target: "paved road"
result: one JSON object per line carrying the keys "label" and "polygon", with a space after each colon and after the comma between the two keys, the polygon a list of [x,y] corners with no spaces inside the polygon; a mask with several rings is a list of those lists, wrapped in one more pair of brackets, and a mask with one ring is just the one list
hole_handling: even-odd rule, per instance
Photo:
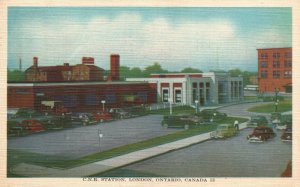
{"label": "paved road", "polygon": [[119,169],[100,175],[103,176],[121,176],[125,177],[136,176],[156,176],[179,177],[279,177],[284,170],[289,160],[292,160],[292,144],[281,142],[280,137],[281,132],[278,132],[278,136],[268,142],[262,143],[249,143],[246,141],[246,137],[253,129],[247,129],[240,132],[238,136],[225,140],[212,140],[205,142],[183,149],[169,153]]}
{"label": "paved road", "polygon": [[240,116],[249,117],[255,115],[261,115],[270,116],[270,114],[266,114],[251,112],[247,111],[247,109],[252,107],[264,104],[268,104],[270,102],[257,102],[255,103],[247,103],[235,105],[232,105],[224,107],[218,109],[218,111],[226,113],[230,116]]}
{"label": "paved road", "polygon": [[[146,116],[134,118],[111,122],[103,123],[97,125],[87,126],[70,129],[54,132],[36,134],[25,137],[12,138],[8,139],[8,149],[15,149],[51,155],[64,156],[71,158],[77,158],[97,152],[128,144],[160,136],[178,131],[178,129],[163,129],[160,124],[162,119],[162,115],[149,115]],[[98,131],[100,129],[103,136],[100,141],[100,147],[99,144],[99,139]]]}

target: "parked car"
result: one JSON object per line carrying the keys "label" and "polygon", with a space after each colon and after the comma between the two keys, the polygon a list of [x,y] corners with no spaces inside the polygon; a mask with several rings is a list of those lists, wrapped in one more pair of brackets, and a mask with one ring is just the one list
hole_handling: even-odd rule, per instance
{"label": "parked car", "polygon": [[255,128],[254,128],[253,132],[249,135],[247,136],[247,140],[250,142],[263,142],[276,136],[276,135],[273,130],[272,128],[264,126],[259,126]]}
{"label": "parked car", "polygon": [[23,127],[19,121],[8,121],[7,124],[7,135],[10,136],[22,136],[26,134],[28,134],[28,130]]}
{"label": "parked car", "polygon": [[103,122],[104,121],[109,121],[113,120],[113,118],[111,114],[107,112],[103,111],[105,112],[93,112],[92,114],[96,120],[97,121]]}
{"label": "parked car", "polygon": [[145,106],[144,105],[142,106],[133,106],[124,108],[124,112],[125,111],[131,114],[131,116],[140,116],[147,115],[147,111]]}
{"label": "parked car", "polygon": [[45,114],[38,111],[34,110],[30,108],[21,108],[19,109],[18,110],[16,114],[16,117],[29,118],[31,118],[39,116],[43,116]]}
{"label": "parked car", "polygon": [[292,140],[292,127],[290,126],[288,126],[284,131],[281,137],[281,140],[284,141],[291,142]]}
{"label": "parked car", "polygon": [[165,128],[182,128],[187,129],[196,127],[199,125],[203,124],[203,120],[201,117],[193,115],[167,115],[166,117],[165,115],[161,123],[161,125]]}
{"label": "parked car", "polygon": [[232,124],[221,124],[217,127],[216,131],[215,131],[210,134],[211,136],[211,138],[217,138],[215,139],[223,138],[227,138],[233,136],[235,136],[237,134],[237,130],[235,126]]}
{"label": "parked car", "polygon": [[218,111],[215,109],[205,109],[203,110],[199,113],[195,114],[198,116],[201,116],[205,121],[209,121],[211,122],[216,120],[220,120],[226,118],[227,116],[227,114],[226,113],[222,113]]}
{"label": "parked car", "polygon": [[21,126],[22,126],[27,130],[30,132],[34,133],[36,132],[45,131],[45,127],[43,125],[41,121],[34,119],[26,119],[28,120],[23,120],[21,124]]}
{"label": "parked car", "polygon": [[276,129],[281,130],[285,130],[287,127],[292,125],[292,115],[288,114],[289,115],[283,115],[282,114],[280,123],[276,124]]}
{"label": "parked car", "polygon": [[72,126],[72,122],[70,118],[63,116],[47,116],[40,120],[45,128],[49,130],[55,130],[60,129],[67,128]]}
{"label": "parked car", "polygon": [[132,117],[131,113],[127,111],[123,110],[125,109],[119,108],[111,108],[109,111],[110,114],[112,115],[114,119],[121,119],[128,118]]}
{"label": "parked car", "polygon": [[88,125],[96,123],[97,121],[93,115],[94,114],[88,113],[72,113],[71,118],[72,122],[78,123],[78,122],[84,125]]}
{"label": "parked car", "polygon": [[268,125],[268,121],[266,117],[264,116],[252,116],[250,120],[250,121],[247,122],[247,127],[255,127],[262,126],[266,126]]}

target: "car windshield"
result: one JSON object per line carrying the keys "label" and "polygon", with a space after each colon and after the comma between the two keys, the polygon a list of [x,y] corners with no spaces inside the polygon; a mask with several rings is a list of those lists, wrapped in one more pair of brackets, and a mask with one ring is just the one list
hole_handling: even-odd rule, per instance
{"label": "car windshield", "polygon": [[264,133],[266,131],[263,129],[257,129],[256,128],[255,133]]}

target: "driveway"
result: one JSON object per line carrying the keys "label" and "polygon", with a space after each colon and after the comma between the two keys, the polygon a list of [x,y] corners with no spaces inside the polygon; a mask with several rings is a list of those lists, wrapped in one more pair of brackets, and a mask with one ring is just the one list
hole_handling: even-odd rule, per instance
{"label": "driveway", "polygon": [[[160,136],[178,131],[181,129],[164,129],[160,124],[162,119],[162,115],[150,115],[146,116],[110,122],[102,123],[90,126],[86,126],[54,132],[49,132],[34,134],[26,137],[8,138],[8,149],[14,149],[38,153],[51,155],[64,156],[70,158],[77,158],[97,152],[111,149],[120,146]],[[99,130],[103,136],[99,141]]]}

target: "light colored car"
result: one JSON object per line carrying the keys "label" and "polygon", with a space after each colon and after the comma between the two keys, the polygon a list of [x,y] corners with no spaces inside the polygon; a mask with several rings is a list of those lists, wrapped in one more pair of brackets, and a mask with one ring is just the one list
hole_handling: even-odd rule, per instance
{"label": "light colored car", "polygon": [[217,138],[215,139],[223,138],[227,138],[233,136],[235,136],[237,133],[237,129],[233,126],[235,125],[229,124],[222,124],[218,125],[217,129],[211,133],[211,138]]}
{"label": "light colored car", "polygon": [[266,126],[268,125],[268,121],[266,117],[264,116],[252,116],[250,120],[247,124],[247,127],[253,127],[262,126]]}

